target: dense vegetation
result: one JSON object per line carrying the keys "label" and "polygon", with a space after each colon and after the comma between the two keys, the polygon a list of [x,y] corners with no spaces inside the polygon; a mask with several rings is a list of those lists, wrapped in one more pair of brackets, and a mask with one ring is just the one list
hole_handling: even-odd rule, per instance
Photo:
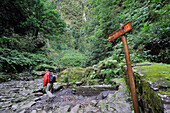
{"label": "dense vegetation", "polygon": [[[11,72],[9,73],[21,72],[27,69],[30,64],[36,69],[36,66],[44,65],[60,67],[70,66],[85,67],[92,65],[97,64],[101,61],[107,61],[108,56],[119,63],[125,63],[123,45],[120,37],[110,43],[107,36],[120,27],[120,23],[125,24],[130,21],[132,22],[133,29],[126,34],[129,46],[132,63],[147,61],[170,63],[169,56],[170,51],[169,44],[170,29],[169,28],[170,5],[168,0],[139,0],[137,1],[131,0],[57,0],[54,2],[47,0],[36,0],[32,1],[28,0],[2,0],[0,3],[0,10],[1,14],[0,19],[0,71]],[[102,71],[106,77],[112,67],[108,67]]]}
{"label": "dense vegetation", "polygon": [[1,19],[0,36],[1,36],[0,41],[0,71],[4,71],[13,73],[16,72],[21,72],[25,69],[28,69],[28,66],[31,65],[35,66],[41,63],[46,63],[48,64],[52,62],[53,58],[52,58],[48,56],[48,52],[44,47],[48,38],[56,38],[58,39],[57,35],[63,33],[65,25],[65,22],[62,20],[54,2],[39,0],[32,1],[28,0],[21,0],[23,1],[17,0],[2,0],[0,3],[1,4],[0,9],[1,14],[0,21]]}

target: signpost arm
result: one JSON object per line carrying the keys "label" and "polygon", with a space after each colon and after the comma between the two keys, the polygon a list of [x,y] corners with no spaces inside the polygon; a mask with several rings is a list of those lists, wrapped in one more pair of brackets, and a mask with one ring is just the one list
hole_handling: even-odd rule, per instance
{"label": "signpost arm", "polygon": [[126,62],[127,66],[128,74],[129,81],[131,94],[134,108],[135,113],[139,113],[139,110],[137,97],[136,93],[134,80],[133,75],[131,64],[129,53],[128,45],[127,44],[127,40],[125,36],[122,36],[122,38],[125,54]]}

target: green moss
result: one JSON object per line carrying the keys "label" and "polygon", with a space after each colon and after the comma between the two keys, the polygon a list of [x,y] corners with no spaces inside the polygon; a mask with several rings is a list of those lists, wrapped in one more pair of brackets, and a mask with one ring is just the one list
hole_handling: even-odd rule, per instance
{"label": "green moss", "polygon": [[[159,111],[163,111],[163,104],[161,99],[158,95],[157,97],[157,92],[150,88],[150,84],[145,80],[142,79],[144,78],[137,73],[136,72],[134,76],[135,78],[135,82],[136,90],[138,97],[138,99],[139,97],[141,102],[142,100],[142,106],[144,107],[140,108],[141,112],[144,111],[142,110],[143,108],[145,112],[146,111],[149,111],[147,110],[156,112]],[[149,106],[151,107],[148,107]]]}
{"label": "green moss", "polygon": [[[144,76],[145,80],[148,80],[152,81],[161,80],[166,81],[170,83],[170,65],[166,64],[158,63],[153,63],[145,62],[147,63],[143,63],[141,64],[146,64],[146,66],[135,66],[137,67],[133,68],[139,70],[143,75],[144,73],[145,78]],[[151,64],[152,65],[147,65],[147,64]],[[139,65],[138,63],[137,65]]]}
{"label": "green moss", "polygon": [[[144,77],[141,78],[142,80],[155,82],[163,85],[167,85],[163,82],[161,81],[164,81],[170,83],[170,65],[161,63],[155,63],[147,62],[143,63],[137,64],[137,66],[133,68],[136,70],[140,71],[142,75],[143,73]],[[170,88],[162,89],[160,88],[158,92],[158,93],[163,94],[170,95]],[[157,86],[158,89],[161,86]]]}
{"label": "green moss", "polygon": [[170,88],[168,88],[165,90],[166,89],[162,90],[162,89],[157,92],[164,95],[170,95]]}
{"label": "green moss", "polygon": [[74,82],[76,81],[85,80],[85,78],[87,78],[90,74],[91,76],[91,73],[95,70],[91,67],[87,68],[82,68],[78,67],[80,68],[70,68],[65,70],[61,72],[60,73],[57,77],[57,81],[59,81],[66,82],[65,78],[66,79],[67,78],[68,79],[67,82]]}
{"label": "green moss", "polygon": [[[170,88],[168,87],[163,87],[167,85],[167,82],[170,83],[170,65],[161,63],[157,63],[146,62],[137,64],[136,65],[133,69],[138,71],[136,72],[135,70],[134,74],[135,85],[138,98],[139,99],[140,99],[139,103],[141,104],[140,111],[143,112],[145,111],[150,112],[163,112],[164,108],[162,99],[157,95],[159,94],[170,95]],[[147,82],[150,81],[151,81],[154,88],[158,88],[158,91],[153,90],[151,87],[150,83]],[[128,76],[126,75],[123,77],[125,78],[128,85],[129,85],[129,83]],[[127,69],[125,68],[123,68],[125,73],[126,71],[127,73]],[[143,74],[145,76],[141,76],[139,73]]]}

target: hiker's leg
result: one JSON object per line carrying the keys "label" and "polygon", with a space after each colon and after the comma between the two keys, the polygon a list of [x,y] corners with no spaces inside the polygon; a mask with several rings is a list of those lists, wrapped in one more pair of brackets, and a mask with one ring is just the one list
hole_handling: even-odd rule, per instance
{"label": "hiker's leg", "polygon": [[55,96],[50,92],[52,85],[53,84],[49,83],[47,85],[46,91],[47,95],[51,98]]}
{"label": "hiker's leg", "polygon": [[53,93],[53,83],[51,83],[50,92]]}

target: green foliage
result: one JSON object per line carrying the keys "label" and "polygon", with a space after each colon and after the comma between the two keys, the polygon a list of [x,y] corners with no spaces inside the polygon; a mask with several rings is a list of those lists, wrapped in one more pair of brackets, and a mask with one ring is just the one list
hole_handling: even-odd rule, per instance
{"label": "green foliage", "polygon": [[69,82],[73,82],[82,80],[83,79],[87,76],[88,76],[89,73],[90,73],[92,72],[87,73],[85,72],[89,71],[88,68],[83,68],[77,67],[79,68],[70,68],[63,70],[65,71],[60,72],[58,76],[57,77],[57,81]]}
{"label": "green foliage", "polygon": [[69,49],[71,50],[66,50],[61,53],[60,56],[62,58],[59,59],[60,63],[61,64],[65,66],[80,66],[82,61],[84,58],[83,54],[82,54],[79,52],[75,50],[73,50]]}
{"label": "green foliage", "polygon": [[[39,37],[39,38],[30,37],[26,36],[25,37],[17,35],[18,34],[12,34],[14,35],[9,37],[3,36],[0,40],[0,47],[4,48],[8,48],[14,50],[29,52],[33,52],[34,53],[40,50],[41,50],[41,49],[45,44],[45,43],[44,39]],[[28,43],[25,43],[26,42]]]}
{"label": "green foliage", "polygon": [[[160,62],[164,62],[169,63],[169,59],[168,55],[169,53],[169,40],[168,42],[169,34],[169,27],[168,20],[169,22],[168,16],[169,12],[168,9],[169,5],[167,1],[153,1],[153,3],[151,2],[143,2],[145,3],[136,2],[136,6],[135,4],[132,5],[131,3],[131,7],[130,10],[128,6],[127,10],[123,10],[125,11],[121,14],[125,16],[124,17],[126,21],[132,21],[133,27],[133,35],[128,35],[129,39],[129,43],[134,50],[133,55],[136,55],[134,56],[139,57],[140,61],[143,61],[147,59],[153,61]],[[129,5],[127,4],[126,4],[127,6]]]}
{"label": "green foliage", "polygon": [[0,10],[3,12],[2,19],[1,17],[2,24],[2,28],[0,28],[2,32],[1,33],[0,35],[11,35],[12,33],[16,33],[20,34],[25,35],[25,34],[33,36],[38,37],[40,33],[44,35],[46,34],[55,35],[62,33],[65,26],[65,22],[61,19],[60,14],[59,15],[57,8],[56,10],[56,6],[53,2],[38,0],[33,1],[27,0],[21,0],[23,1],[17,0],[10,1],[8,0],[2,0],[6,2],[4,2],[0,3],[2,6]]}
{"label": "green foliage", "polygon": [[68,83],[68,76],[64,76],[62,80],[61,81],[65,83]]}
{"label": "green foliage", "polygon": [[124,52],[120,37],[115,40],[111,42],[107,41],[108,36],[114,31],[119,28],[121,22],[124,24],[131,20],[133,29],[128,33],[126,33],[131,56],[132,62],[142,62],[148,60],[159,62],[164,62],[169,63],[169,35],[169,4],[168,0],[162,1],[164,0],[152,1],[140,1],[126,0],[122,1],[110,0],[89,0],[88,5],[89,9],[87,10],[88,14],[88,20],[85,22],[84,31],[85,32],[84,37],[88,37],[88,43],[90,43],[90,46],[86,47],[84,51],[87,52],[90,60],[87,60],[88,64],[92,65],[97,63],[101,60],[105,59],[105,57],[109,57],[113,54],[115,58],[118,62],[124,62]]}
{"label": "green foliage", "polygon": [[7,0],[2,0],[0,3],[1,4],[0,11],[2,15],[0,19],[1,24],[0,29],[0,63],[0,71],[10,72],[12,73],[16,72],[20,72],[27,69],[30,65],[35,66],[41,64],[47,64],[54,65],[53,60],[48,53],[48,49],[43,48],[45,44],[46,39],[44,38],[49,38],[59,40],[61,40],[61,37],[57,37],[58,35],[63,33],[65,26],[66,26],[64,21],[62,20],[55,3],[50,1],[40,0],[28,1],[30,0],[11,0],[13,1]]}
{"label": "green foliage", "polygon": [[41,64],[37,66],[34,68],[36,71],[44,71],[45,69],[49,69],[49,71],[54,72],[56,72],[56,67],[53,66],[48,64]]}
{"label": "green foliage", "polygon": [[107,58],[102,61],[101,60],[98,64],[98,69],[102,67],[101,72],[100,71],[99,75],[97,75],[99,70],[98,71],[94,71],[90,76],[91,79],[97,78],[100,79],[104,79],[102,80],[106,83],[109,83],[111,79],[116,78],[122,77],[122,73],[123,75],[121,68],[121,67],[117,61],[118,60],[115,60],[113,56],[108,58]]}
{"label": "green foliage", "polygon": [[12,79],[16,79],[17,77],[18,76],[14,74],[12,75],[7,75],[4,73],[0,73],[0,84],[2,82],[6,82],[11,80]]}
{"label": "green foliage", "polygon": [[28,69],[30,65],[35,66],[41,63],[48,63],[46,64],[50,63],[47,58],[45,54],[37,53],[35,54],[27,52],[20,52],[16,50],[13,50],[5,48],[6,49],[0,48],[0,63],[2,67],[1,67],[3,72],[9,72],[13,73],[18,72],[22,72],[24,70],[28,70]]}

